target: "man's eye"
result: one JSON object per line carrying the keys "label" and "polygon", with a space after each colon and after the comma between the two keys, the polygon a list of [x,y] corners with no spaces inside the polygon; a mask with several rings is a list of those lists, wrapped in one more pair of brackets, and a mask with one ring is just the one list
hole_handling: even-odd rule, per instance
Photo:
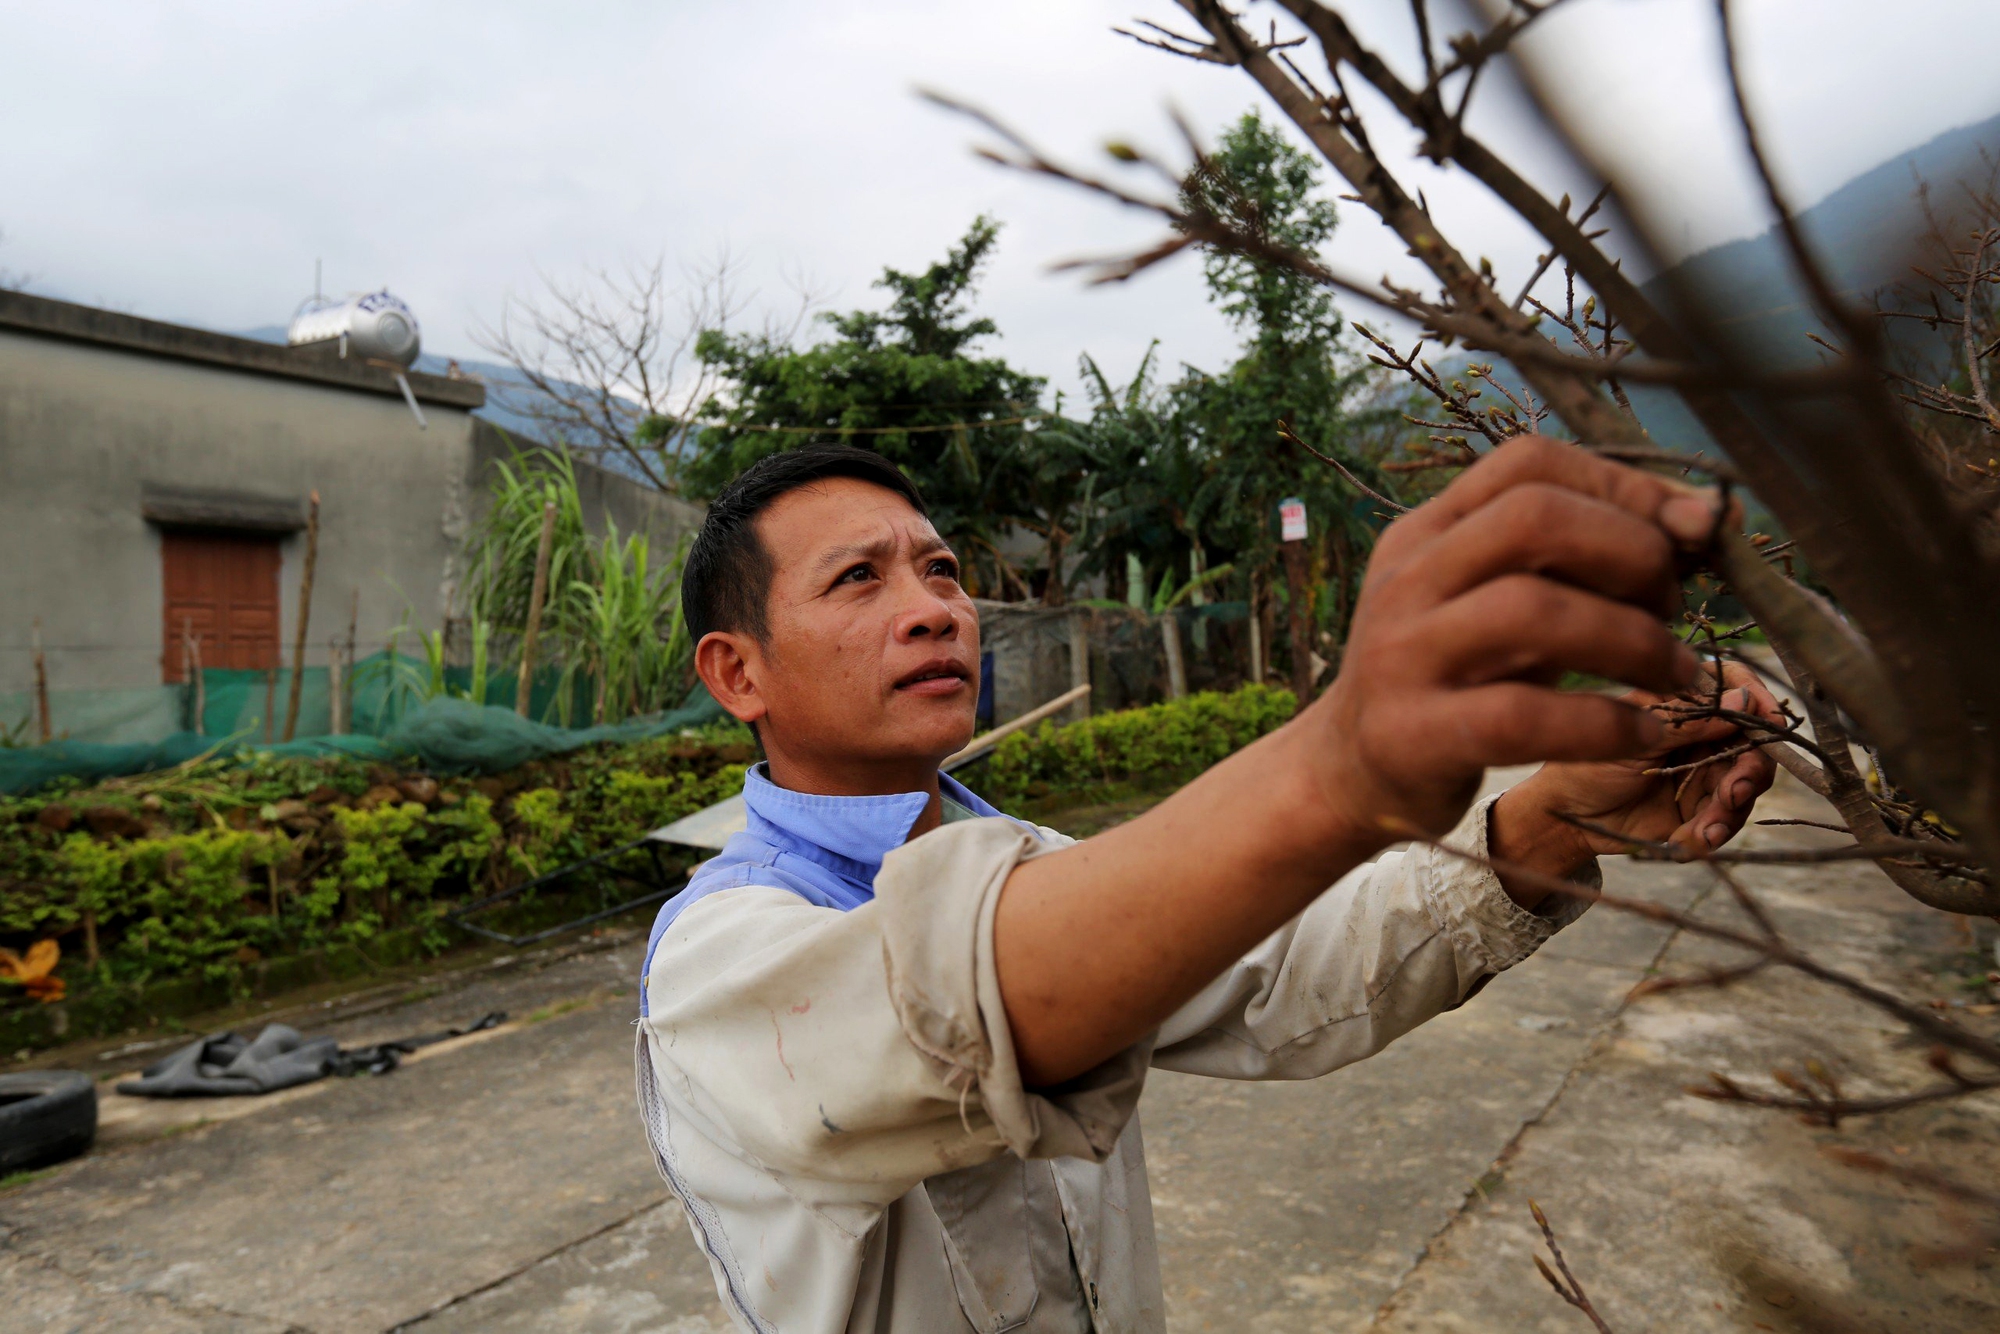
{"label": "man's eye", "polygon": [[944,577],[956,581],[959,576],[959,568],[955,561],[943,558],[931,561],[929,572],[931,577]]}
{"label": "man's eye", "polygon": [[859,564],[847,570],[835,580],[835,584],[858,583],[864,582],[873,577],[872,567],[866,564]]}

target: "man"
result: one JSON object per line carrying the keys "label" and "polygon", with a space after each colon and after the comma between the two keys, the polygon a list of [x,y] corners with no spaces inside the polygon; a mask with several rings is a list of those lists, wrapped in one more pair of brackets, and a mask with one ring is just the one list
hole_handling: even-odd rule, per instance
{"label": "man", "polygon": [[[937,769],[972,733],[979,657],[977,616],[912,484],[878,455],[845,447],[805,447],[755,464],[715,501],[684,567],[683,597],[699,675],[725,709],[754,728],[767,759],[746,780],[748,827],[663,910],[647,947],[638,1048],[639,1098],[658,1166],[687,1212],[733,1320],[753,1331],[1159,1331],[1165,1326],[1136,1104],[1149,1066],[1240,1078],[1311,1078],[1367,1056],[1524,958],[1581,911],[1578,899],[1546,893],[1551,877],[1595,883],[1595,857],[1623,845],[1572,822],[1707,849],[1733,835],[1773,773],[1760,751],[1720,757],[1734,728],[1713,720],[1675,726],[1646,706],[1712,677],[1662,623],[1678,596],[1677,559],[1711,538],[1713,498],[1543,439],[1499,449],[1383,534],[1372,559],[1339,676],[1323,698],[1137,819],[1082,844],[1005,817]],[[1487,766],[1550,761],[1500,798],[1472,802]],[[1624,699],[1552,688],[1571,669],[1638,686]],[[1692,777],[1648,775],[1667,753],[1720,756]],[[1513,878],[1426,844],[1384,852],[1418,833],[1508,866]],[[1750,678],[1730,679],[1732,706],[1770,712],[1770,697]]]}

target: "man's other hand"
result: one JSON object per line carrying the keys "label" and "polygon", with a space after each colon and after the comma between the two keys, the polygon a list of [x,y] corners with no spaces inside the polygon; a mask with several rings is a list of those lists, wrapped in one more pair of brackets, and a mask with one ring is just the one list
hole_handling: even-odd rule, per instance
{"label": "man's other hand", "polygon": [[[1764,750],[1746,747],[1740,726],[1730,719],[1699,714],[1691,707],[1715,703],[1716,664],[1709,664],[1697,686],[1670,700],[1644,691],[1623,695],[1625,703],[1649,709],[1665,721],[1664,736],[1640,754],[1623,760],[1548,764],[1502,796],[1491,815],[1489,848],[1495,858],[1561,876],[1595,856],[1628,851],[1630,842],[1666,843],[1691,856],[1713,851],[1739,832],[1757,800],[1772,784],[1776,764]],[[1785,725],[1774,698],[1749,667],[1720,663],[1722,710],[1766,719],[1778,728]],[[1532,908],[1544,894],[1541,887],[1519,883],[1502,872],[1502,884],[1519,903]]]}
{"label": "man's other hand", "polygon": [[[1303,736],[1324,743],[1313,766],[1331,835],[1341,843],[1384,845],[1417,830],[1441,835],[1464,813],[1486,768],[1537,761],[1588,763],[1639,760],[1671,740],[1666,724],[1647,704],[1688,689],[1701,676],[1701,661],[1664,624],[1679,604],[1679,558],[1707,544],[1718,518],[1714,496],[1546,438],[1526,436],[1495,449],[1431,501],[1392,523],[1378,543],[1366,573],[1339,679],[1301,719]],[[1620,681],[1648,693],[1621,699],[1555,689],[1569,670]]]}

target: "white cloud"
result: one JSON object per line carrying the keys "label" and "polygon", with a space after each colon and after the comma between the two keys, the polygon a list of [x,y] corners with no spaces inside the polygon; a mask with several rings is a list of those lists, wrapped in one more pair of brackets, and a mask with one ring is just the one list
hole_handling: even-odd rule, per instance
{"label": "white cloud", "polygon": [[[60,5],[0,2],[1,266],[36,273],[42,291],[225,329],[282,322],[308,289],[317,256],[334,291],[387,283],[417,307],[433,352],[472,353],[469,331],[537,277],[659,254],[694,263],[726,243],[773,292],[787,267],[811,274],[843,305],[866,303],[879,268],[928,263],[983,209],[1008,224],[983,297],[1012,358],[1065,384],[1082,349],[1122,377],[1156,336],[1168,359],[1217,364],[1232,342],[1186,261],[1120,287],[1087,291],[1044,272],[1051,259],[1138,244],[1157,230],[1145,218],[971,160],[972,128],[919,104],[910,88],[924,82],[980,102],[1068,156],[1088,159],[1113,134],[1173,146],[1161,108],[1170,101],[1213,128],[1257,101],[1243,74],[1148,53],[1107,30],[1130,17],[1132,1],[769,3],[760,6],[451,4],[389,6],[114,3]],[[1974,0],[1930,0],[1884,11],[1856,0],[1743,0],[1749,65],[1789,179],[1809,199],[1886,156],[1996,108],[1984,67],[2000,36],[2000,7]],[[1601,124],[1644,126],[1646,167],[1685,216],[1684,240],[1704,245],[1763,225],[1742,175],[1715,168],[1714,147],[1730,143],[1713,58],[1711,7],[1702,0],[1583,0],[1540,40],[1576,54],[1569,87]],[[1533,246],[1459,175],[1410,169],[1450,228],[1506,271],[1529,260]],[[1369,275],[1407,263],[1384,231],[1352,210],[1333,250],[1342,267]],[[1402,0],[1350,5],[1361,28],[1400,52],[1408,39]],[[1501,95],[1480,124],[1503,144],[1521,140],[1522,117]],[[1171,5],[1140,7],[1166,22]]]}

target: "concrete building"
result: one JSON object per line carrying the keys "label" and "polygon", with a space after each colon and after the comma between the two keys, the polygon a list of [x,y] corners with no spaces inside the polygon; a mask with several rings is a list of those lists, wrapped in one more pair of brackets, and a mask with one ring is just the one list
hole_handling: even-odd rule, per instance
{"label": "concrete building", "polygon": [[[390,371],[312,349],[283,347],[15,292],[0,292],[0,726],[10,726],[33,685],[33,636],[38,622],[51,694],[157,689],[182,677],[184,631],[201,637],[203,665],[263,668],[289,663],[297,616],[308,495],[320,496],[320,531],[307,664],[325,663],[329,637],[344,634],[357,599],[359,653],[377,650],[398,621],[437,630],[458,610],[460,544],[486,493],[485,473],[513,446],[475,413],[486,397],[480,381],[410,373],[407,378],[429,425],[421,428]],[[670,547],[701,518],[699,510],[615,475],[578,465],[587,515]],[[76,739],[137,740],[173,729],[163,717],[130,720],[114,739],[71,730]]]}

